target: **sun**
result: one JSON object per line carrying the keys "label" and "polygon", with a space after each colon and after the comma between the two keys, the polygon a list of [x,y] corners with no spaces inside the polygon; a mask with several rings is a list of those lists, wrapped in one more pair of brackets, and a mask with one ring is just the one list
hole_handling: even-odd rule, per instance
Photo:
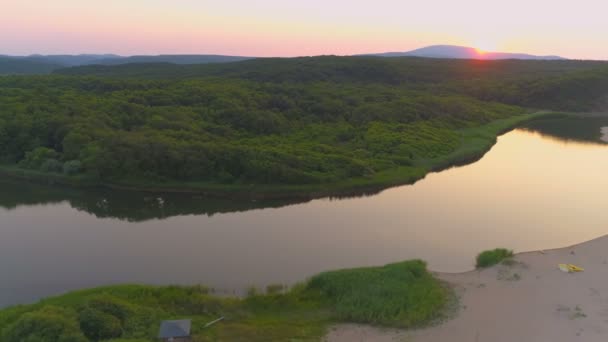
{"label": "sun", "polygon": [[483,54],[496,51],[497,46],[495,45],[497,44],[487,41],[479,41],[474,44],[476,50],[479,54]]}

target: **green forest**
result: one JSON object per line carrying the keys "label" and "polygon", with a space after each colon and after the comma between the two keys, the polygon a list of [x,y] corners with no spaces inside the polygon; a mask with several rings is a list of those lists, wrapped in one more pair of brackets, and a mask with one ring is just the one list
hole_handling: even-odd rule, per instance
{"label": "green forest", "polygon": [[483,153],[493,142],[498,133],[540,111],[594,111],[606,105],[608,90],[608,64],[600,62],[566,61],[496,61],[436,60],[417,58],[327,57],[280,59],[257,59],[233,63],[200,65],[138,64],[78,67],[58,70],[52,75],[0,77],[0,161],[3,173],[28,177],[47,177],[76,184],[117,185],[144,188],[188,189],[228,191],[319,191],[324,188],[340,190],[371,185],[382,186],[412,181],[438,166],[470,157],[467,153]]}

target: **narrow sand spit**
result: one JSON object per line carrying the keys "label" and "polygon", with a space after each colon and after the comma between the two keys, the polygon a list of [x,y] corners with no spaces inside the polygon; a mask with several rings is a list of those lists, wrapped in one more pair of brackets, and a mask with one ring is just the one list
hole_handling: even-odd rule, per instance
{"label": "narrow sand spit", "polygon": [[601,129],[602,137],[601,135],[601,140],[605,142],[608,142],[608,127],[602,127]]}
{"label": "narrow sand spit", "polygon": [[[385,330],[366,326],[350,325],[340,325],[333,328],[327,336],[327,342],[351,341],[476,342],[569,342],[578,341],[591,342],[608,341],[608,235],[595,240],[571,247],[541,252],[529,252],[516,255],[512,264],[496,266],[488,269],[458,274],[437,274],[437,276],[451,284],[460,298],[460,310],[456,317],[438,326],[412,331]],[[586,268],[582,273],[564,273],[557,268],[558,263],[570,263]]]}

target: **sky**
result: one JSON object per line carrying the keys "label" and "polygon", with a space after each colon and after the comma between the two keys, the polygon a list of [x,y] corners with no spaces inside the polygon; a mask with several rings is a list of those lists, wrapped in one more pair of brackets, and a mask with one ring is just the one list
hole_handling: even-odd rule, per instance
{"label": "sky", "polygon": [[604,0],[485,0],[304,0],[85,0],[0,0],[0,54],[23,55],[38,53],[47,54],[113,53],[123,55],[148,54],[218,54],[248,56],[303,56],[327,54],[342,55],[377,52],[404,51],[435,44],[465,45],[488,51],[521,52],[544,55],[548,54],[580,59],[608,59],[608,1]]}

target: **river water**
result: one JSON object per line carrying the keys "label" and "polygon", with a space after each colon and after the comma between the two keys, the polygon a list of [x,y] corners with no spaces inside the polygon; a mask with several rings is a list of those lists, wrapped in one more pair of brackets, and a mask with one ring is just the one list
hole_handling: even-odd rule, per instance
{"label": "river water", "polygon": [[459,272],[472,269],[475,255],[484,249],[505,247],[520,251],[555,248],[578,243],[608,234],[608,145],[600,140],[601,128],[608,126],[605,121],[582,124],[565,120],[548,120],[506,133],[482,159],[472,164],[431,174],[415,184],[388,189],[376,195],[343,199],[321,199],[302,203],[213,200],[192,196],[162,195],[69,189],[0,180],[0,306],[31,302],[43,297],[81,288],[121,283],[174,284],[204,284],[228,293],[238,292],[251,285],[262,286],[274,283],[291,284],[323,270],[390,263],[415,258],[425,259],[433,271]]}

